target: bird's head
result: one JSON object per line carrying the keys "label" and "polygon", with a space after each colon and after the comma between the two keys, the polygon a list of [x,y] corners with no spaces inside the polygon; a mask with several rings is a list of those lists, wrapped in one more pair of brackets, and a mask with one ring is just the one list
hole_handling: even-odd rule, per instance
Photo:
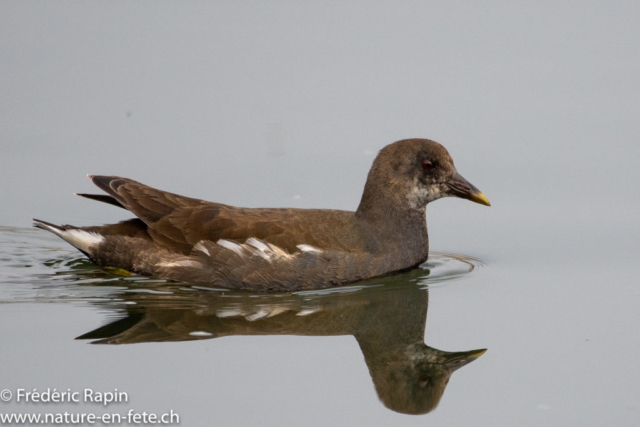
{"label": "bird's head", "polygon": [[470,200],[480,204],[490,206],[489,201],[483,193],[459,174],[449,153],[444,147],[436,142],[426,139],[408,139],[393,143],[383,148],[375,159],[369,174],[359,211],[363,209],[371,209],[375,206],[391,203],[413,209],[423,209],[428,203],[443,197],[456,197]]}

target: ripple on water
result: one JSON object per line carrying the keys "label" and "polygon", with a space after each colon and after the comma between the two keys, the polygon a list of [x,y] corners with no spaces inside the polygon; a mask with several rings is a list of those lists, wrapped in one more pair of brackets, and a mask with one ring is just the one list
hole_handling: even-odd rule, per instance
{"label": "ripple on water", "polygon": [[475,271],[479,270],[484,264],[480,259],[469,256],[457,254],[438,252],[430,252],[429,259],[423,266],[427,268],[430,272],[428,279],[428,283],[429,287],[434,287],[434,285],[459,279],[464,277]]}
{"label": "ripple on water", "polygon": [[[124,277],[99,267],[73,250],[53,236],[31,229],[0,227],[0,303],[41,302],[85,302],[111,304],[139,304],[130,298],[133,293],[148,304],[155,298],[165,303],[183,307],[203,304],[202,295],[212,296],[228,303],[237,300],[252,299],[254,306],[264,300],[266,304],[272,304],[274,300],[292,298],[300,300],[318,298],[325,296],[354,294],[362,291],[377,292],[400,290],[410,284],[425,288],[437,288],[457,282],[479,269],[483,264],[479,259],[462,255],[431,251],[429,260],[419,268],[403,273],[329,289],[278,294],[254,294],[138,276]],[[219,308],[222,312],[239,309],[231,306]],[[302,313],[315,307],[301,307]]]}

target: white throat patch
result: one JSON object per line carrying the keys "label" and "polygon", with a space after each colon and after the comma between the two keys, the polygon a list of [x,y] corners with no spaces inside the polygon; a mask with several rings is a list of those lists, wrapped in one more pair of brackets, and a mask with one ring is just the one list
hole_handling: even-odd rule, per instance
{"label": "white throat patch", "polygon": [[408,194],[407,199],[408,197],[409,205],[413,208],[423,208],[426,204],[443,197],[449,196],[444,191],[443,185],[437,184],[427,188],[421,186],[415,185],[412,189]]}

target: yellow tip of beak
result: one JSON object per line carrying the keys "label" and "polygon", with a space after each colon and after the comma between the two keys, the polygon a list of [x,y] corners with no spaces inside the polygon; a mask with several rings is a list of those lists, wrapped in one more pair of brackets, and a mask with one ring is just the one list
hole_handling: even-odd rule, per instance
{"label": "yellow tip of beak", "polygon": [[479,192],[480,193],[474,193],[470,195],[469,200],[470,200],[477,203],[488,206],[491,206],[489,201],[485,195],[483,193]]}
{"label": "yellow tip of beak", "polygon": [[480,358],[478,357],[482,356],[485,352],[486,354],[487,349],[480,349],[482,350],[477,350],[474,356],[473,355],[474,359]]}

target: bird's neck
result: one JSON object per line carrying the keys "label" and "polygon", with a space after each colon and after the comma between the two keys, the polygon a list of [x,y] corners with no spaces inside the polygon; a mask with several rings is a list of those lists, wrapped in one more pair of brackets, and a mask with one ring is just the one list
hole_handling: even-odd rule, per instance
{"label": "bird's neck", "polygon": [[357,218],[375,239],[379,249],[383,251],[392,251],[400,253],[406,262],[418,264],[426,260],[428,253],[428,237],[426,219],[426,208],[414,208],[398,197],[389,197],[381,198],[375,197],[367,198],[365,193],[356,214]]}

